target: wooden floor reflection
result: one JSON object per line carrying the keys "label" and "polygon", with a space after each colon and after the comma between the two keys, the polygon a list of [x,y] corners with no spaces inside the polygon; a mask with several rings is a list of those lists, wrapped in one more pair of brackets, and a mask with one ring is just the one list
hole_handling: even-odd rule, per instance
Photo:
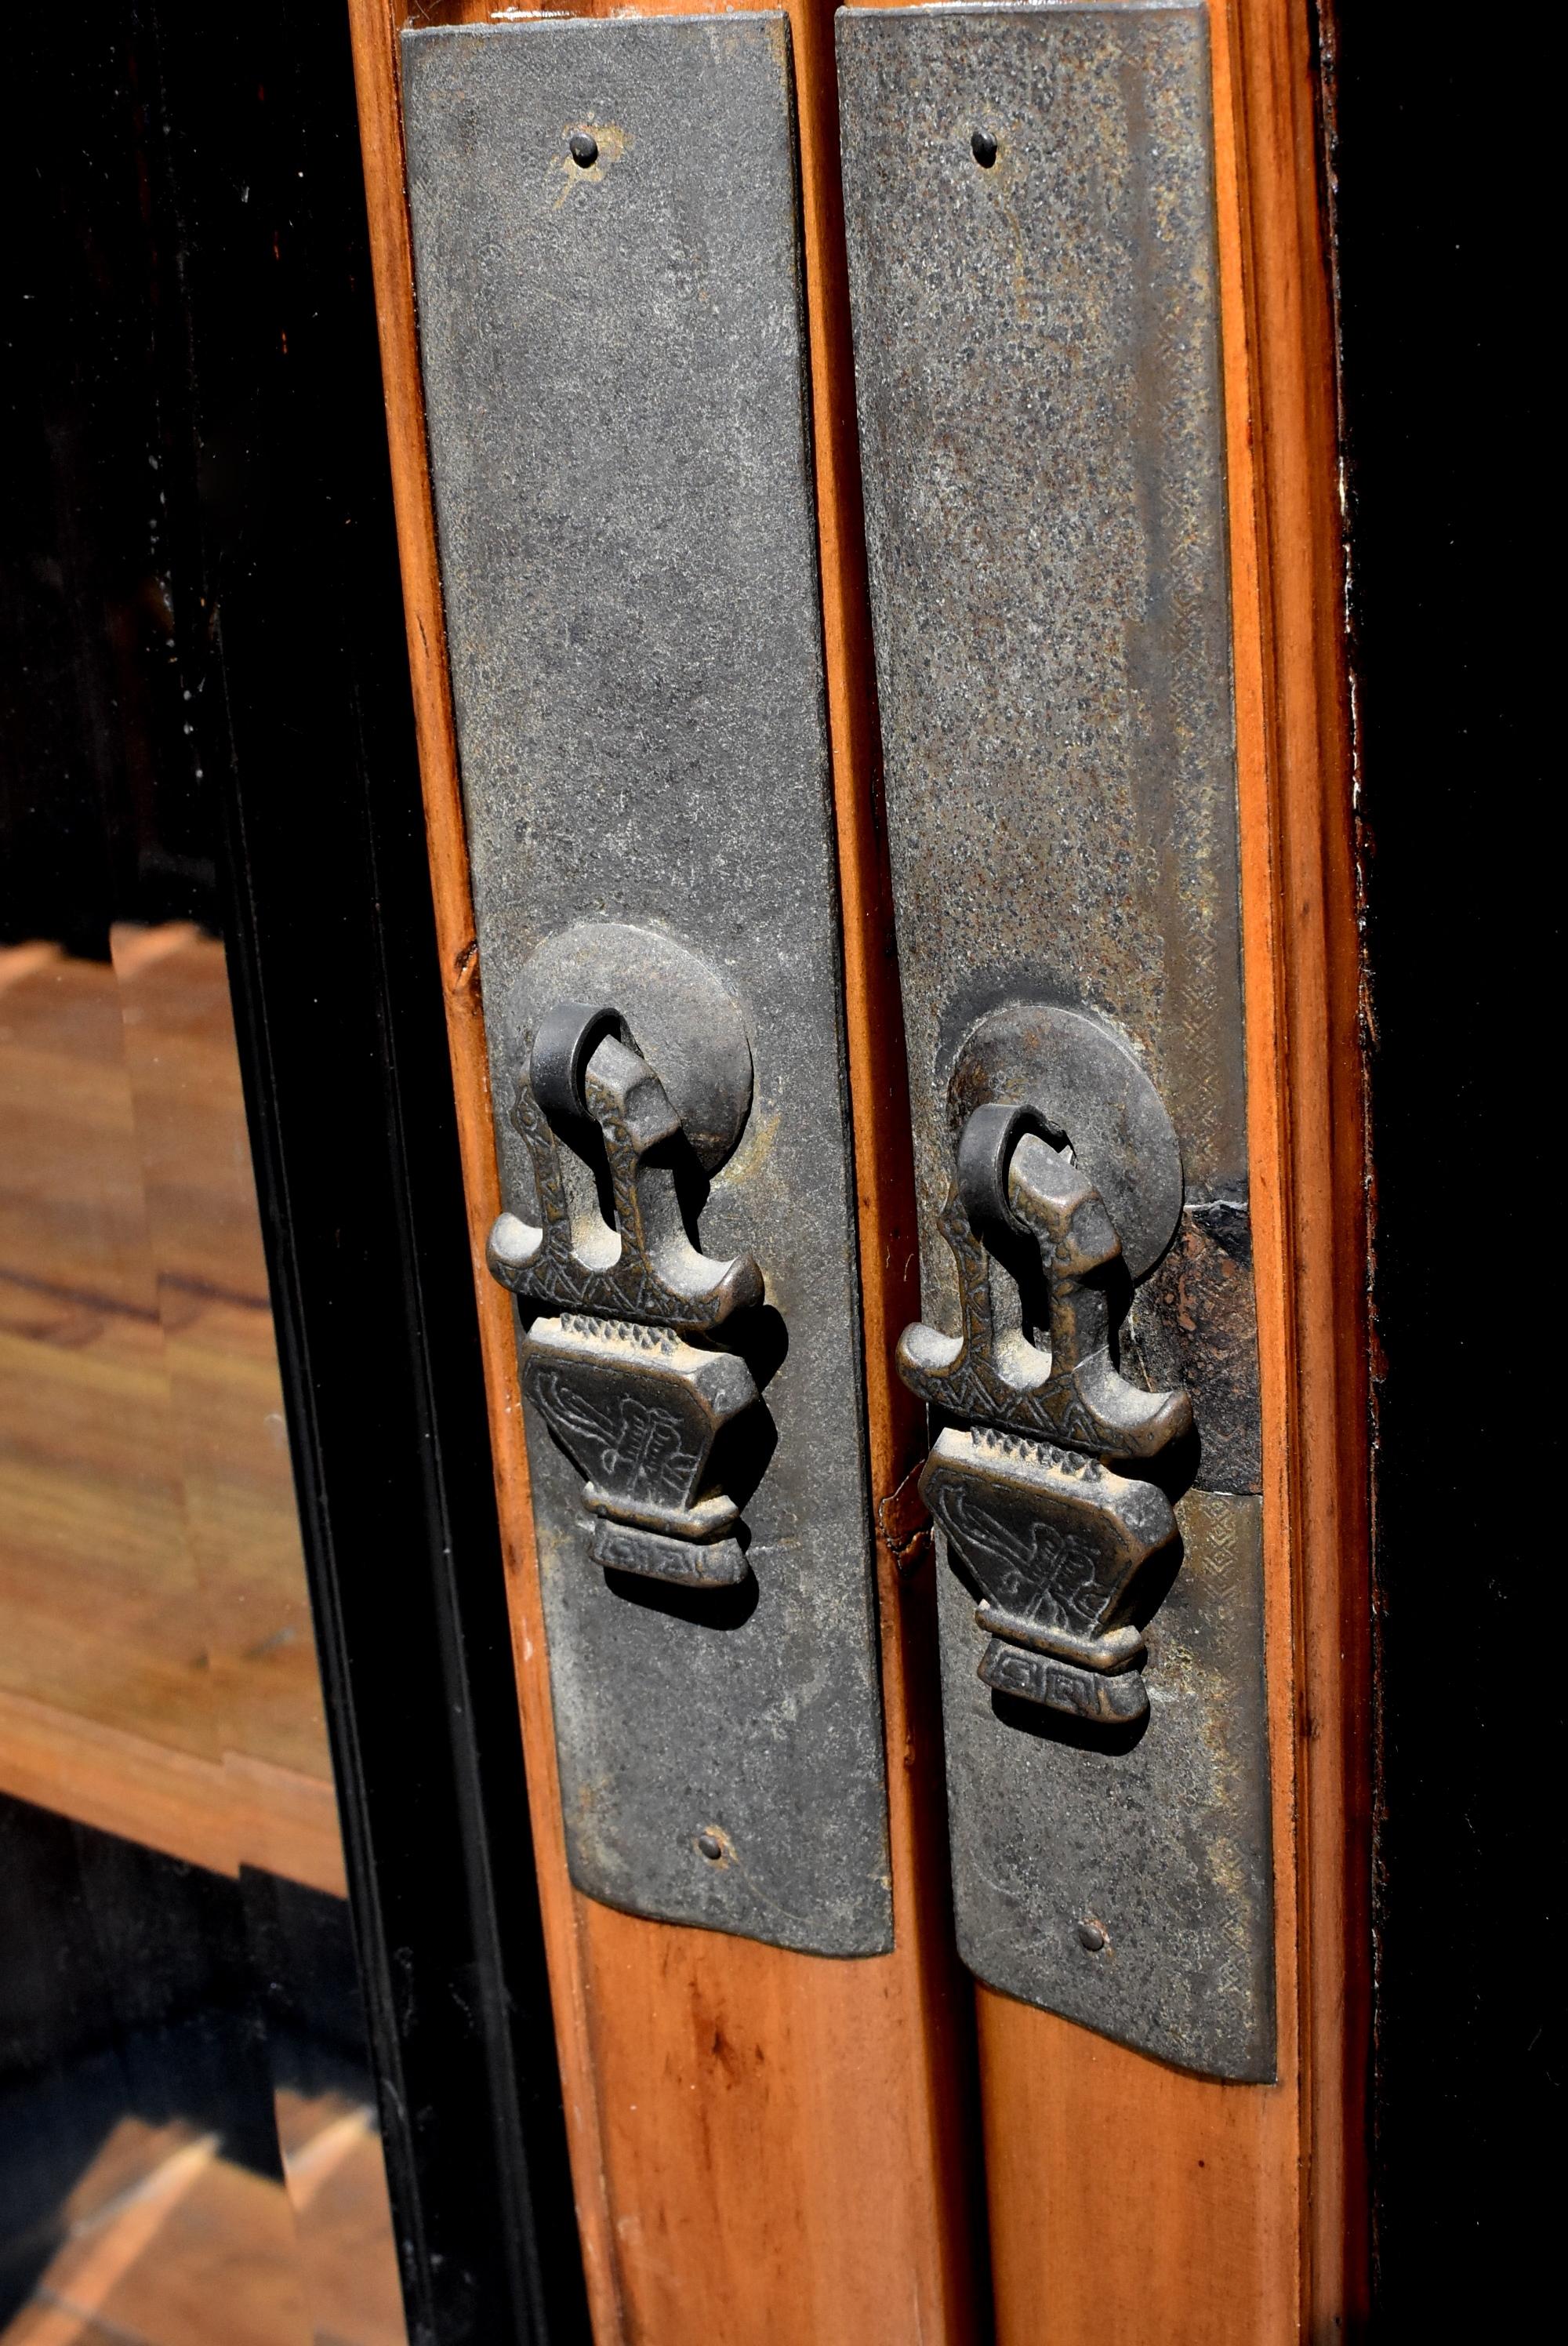
{"label": "wooden floor reflection", "polygon": [[222,2158],[216,2138],[122,2120],[80,2181],[68,2210],[69,2234],[25,2307],[0,2334],[0,2346],[406,2346],[379,2143],[369,2111],[335,2102],[280,2096],[280,2133],[286,2145],[287,2186]]}
{"label": "wooden floor reflection", "polygon": [[0,951],[0,1789],[229,1873],[244,1861],[341,1893],[342,1867],[222,944],[185,923],[115,931],[113,964],[69,958],[46,944]]}
{"label": "wooden floor reflection", "polygon": [[[230,1880],[247,1868],[341,1899],[346,1892],[334,1794],[225,956],[221,943],[185,923],[116,929],[110,960],[82,960],[46,943],[0,948],[0,1795]],[[107,2121],[81,2100],[67,2062],[52,2078],[42,2052],[34,2058],[36,2092],[65,2096],[81,2127],[61,2170],[87,2161],[64,2208],[49,2196],[30,2295],[0,2332],[5,2346],[405,2346],[382,2151],[369,2108],[340,2096],[260,2086],[260,2123],[232,2136],[124,2116],[87,2157]],[[38,1914],[43,1933],[66,1930],[83,1943],[62,1944],[58,1976],[116,2010],[113,1983],[90,1978],[99,1922],[86,1906]],[[66,2034],[73,2058],[107,2041],[80,2018],[65,1988]],[[201,1984],[164,2018],[201,2026]],[[15,2062],[0,2085],[30,2090],[26,2066]],[[262,2002],[281,1993],[270,1972],[251,1984]],[[253,2072],[235,2084],[255,2118]]]}

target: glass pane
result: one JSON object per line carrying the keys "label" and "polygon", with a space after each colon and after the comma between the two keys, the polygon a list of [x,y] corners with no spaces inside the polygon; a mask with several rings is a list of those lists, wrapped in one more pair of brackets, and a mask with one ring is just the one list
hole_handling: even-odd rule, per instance
{"label": "glass pane", "polygon": [[[0,386],[8,458],[0,484],[0,2342],[32,2346],[402,2346],[406,2338],[244,1100],[219,884],[221,650],[206,621],[202,502],[215,494],[188,405],[204,330],[188,311],[151,19],[127,0],[33,18],[13,60],[11,138],[30,228],[9,246],[0,301],[7,343]],[[216,100],[196,123],[209,143],[229,135]],[[243,369],[223,393],[244,404]]]}
{"label": "glass pane", "polygon": [[0,948],[0,2337],[6,2341],[212,2339],[386,2346],[403,2338],[396,2262],[344,1894],[343,1871],[222,942],[187,921],[114,925],[102,960],[36,938]]}

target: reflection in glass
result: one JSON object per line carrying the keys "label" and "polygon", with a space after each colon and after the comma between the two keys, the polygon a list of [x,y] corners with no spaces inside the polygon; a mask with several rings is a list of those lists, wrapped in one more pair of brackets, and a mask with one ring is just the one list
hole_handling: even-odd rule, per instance
{"label": "reflection in glass", "polygon": [[343,1871],[222,944],[190,922],[116,925],[102,961],[34,941],[0,949],[0,2339],[8,2346],[233,2341],[233,2346],[400,2346],[405,2333],[344,1893]]}
{"label": "reflection in glass", "polygon": [[7,46],[7,210],[28,224],[0,250],[0,413],[8,459],[0,475],[0,2342],[15,2346],[402,2346],[405,2335],[241,1082],[222,908],[232,769],[225,662],[245,632],[221,595],[255,500],[280,493],[239,461],[289,345],[273,315],[303,270],[310,308],[336,300],[344,263],[293,151],[302,132],[256,60],[300,46],[303,26],[169,0],[96,0],[89,9],[22,12]]}
{"label": "reflection in glass", "polygon": [[222,944],[185,923],[113,930],[113,960],[97,963],[32,945],[0,950],[0,1292],[4,1335],[4,1558],[9,1616],[0,1662],[5,1780],[14,1788],[32,1729],[78,1783],[77,1813],[204,1863],[270,1863],[292,1878],[342,1892],[341,1865]]}

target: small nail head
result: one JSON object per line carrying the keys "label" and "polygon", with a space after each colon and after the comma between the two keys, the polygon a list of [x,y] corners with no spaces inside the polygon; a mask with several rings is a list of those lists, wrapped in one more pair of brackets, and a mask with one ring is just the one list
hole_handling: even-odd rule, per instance
{"label": "small nail head", "polygon": [[1077,1935],[1081,1945],[1088,1952],[1096,1953],[1103,1951],[1107,1943],[1106,1935],[1103,1928],[1095,1923],[1085,1921],[1077,1925]]}
{"label": "small nail head", "polygon": [[998,143],[993,135],[983,128],[977,128],[972,134],[971,146],[975,160],[983,168],[991,168],[997,159]]}
{"label": "small nail head", "polygon": [[725,1844],[720,1835],[710,1829],[704,1829],[696,1837],[696,1848],[703,1858],[712,1862],[718,1862],[725,1855]]}
{"label": "small nail head", "polygon": [[598,158],[597,141],[589,134],[584,131],[573,132],[568,140],[568,148],[573,160],[585,171],[592,167]]}

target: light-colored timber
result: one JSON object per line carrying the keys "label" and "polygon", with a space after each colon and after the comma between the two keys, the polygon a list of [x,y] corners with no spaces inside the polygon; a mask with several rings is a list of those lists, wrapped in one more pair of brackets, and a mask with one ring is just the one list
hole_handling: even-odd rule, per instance
{"label": "light-colored timber", "polygon": [[147,1734],[127,1734],[59,1703],[45,1703],[0,1688],[0,1792],[235,1879],[242,1864],[256,1867],[341,1898],[348,1893],[334,1789],[330,1780],[229,1750],[215,1761]]}
{"label": "light-colored timber", "polygon": [[337,2346],[406,2346],[396,2250],[379,2137],[370,2109],[282,2088],[274,2102],[285,2179],[281,2182],[220,2157],[219,2139],[176,2122],[158,2127],[131,2116],[119,2119],[69,2191],[62,2211],[65,2237],[23,2305],[0,2331],[0,2346],[213,2346],[215,2309],[221,2307],[223,2346],[306,2346],[329,2339]]}

